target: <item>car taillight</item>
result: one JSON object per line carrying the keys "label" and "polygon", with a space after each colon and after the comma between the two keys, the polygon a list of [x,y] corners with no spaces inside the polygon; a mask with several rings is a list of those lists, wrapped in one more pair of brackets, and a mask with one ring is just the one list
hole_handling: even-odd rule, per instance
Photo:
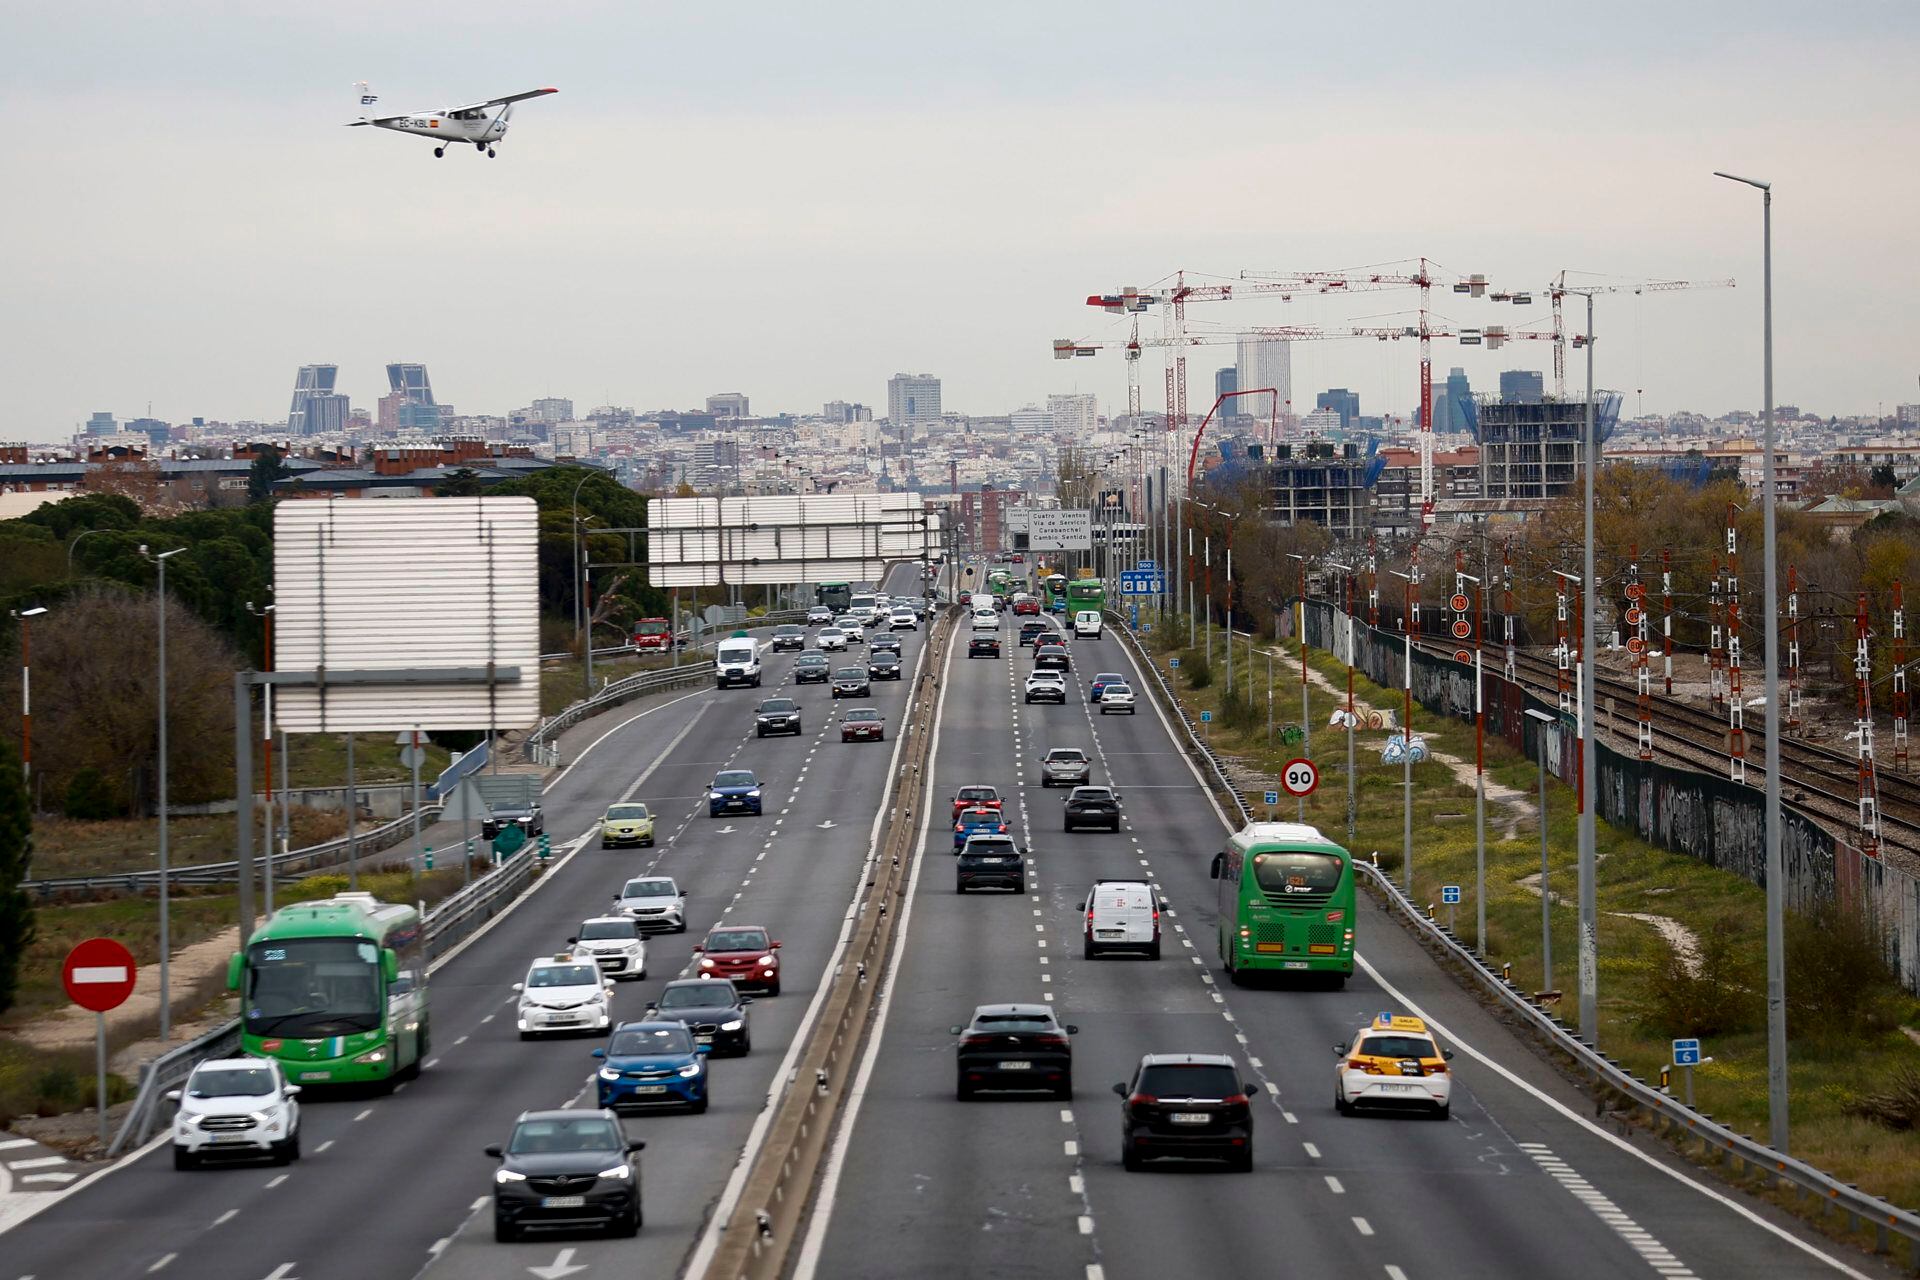
{"label": "car taillight", "polygon": [[1381,1069],[1370,1060],[1356,1058],[1348,1060],[1346,1065],[1349,1070],[1357,1070],[1369,1074],[1381,1074]]}
{"label": "car taillight", "polygon": [[1244,1106],[1248,1104],[1249,1100],[1245,1094],[1233,1094],[1222,1099],[1223,1105],[1232,1106]]}
{"label": "car taillight", "polygon": [[1128,1105],[1151,1105],[1158,1102],[1157,1096],[1136,1092],[1127,1099]]}
{"label": "car taillight", "polygon": [[1035,1038],[1035,1043],[1040,1046],[1051,1048],[1065,1048],[1068,1044],[1067,1038],[1063,1036],[1049,1035],[1042,1035]]}
{"label": "car taillight", "polygon": [[963,1038],[962,1044],[966,1046],[981,1046],[991,1044],[995,1038],[989,1035],[968,1035]]}
{"label": "car taillight", "polygon": [[1450,1067],[1443,1061],[1423,1061],[1421,1065],[1424,1072],[1428,1074],[1443,1074],[1448,1073]]}

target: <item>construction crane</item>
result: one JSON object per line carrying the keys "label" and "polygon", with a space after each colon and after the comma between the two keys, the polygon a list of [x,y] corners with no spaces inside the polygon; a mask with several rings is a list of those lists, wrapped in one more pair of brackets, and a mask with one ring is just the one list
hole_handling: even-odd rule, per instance
{"label": "construction crane", "polygon": [[[1631,293],[1636,294],[1695,289],[1733,288],[1737,285],[1733,278],[1695,282],[1680,280],[1653,280],[1630,284],[1579,286],[1569,289],[1566,282],[1567,271],[1563,270],[1548,288],[1552,311],[1553,367],[1556,400],[1566,398],[1566,341],[1563,325],[1563,299],[1569,292],[1581,297],[1587,294]],[[1586,345],[1584,337],[1576,336],[1572,342],[1576,350]]]}

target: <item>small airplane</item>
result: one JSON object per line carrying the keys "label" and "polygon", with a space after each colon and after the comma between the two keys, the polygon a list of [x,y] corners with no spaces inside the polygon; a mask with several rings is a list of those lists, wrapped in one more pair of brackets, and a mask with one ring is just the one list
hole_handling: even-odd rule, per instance
{"label": "small airplane", "polygon": [[[504,138],[515,103],[555,93],[557,88],[547,87],[505,96],[466,106],[418,113],[381,116],[364,114],[367,110],[376,106],[379,99],[364,81],[355,85],[363,113],[358,120],[347,122],[349,127],[372,126],[425,137],[435,141],[434,156],[443,157],[448,144],[470,144],[491,158],[495,156],[494,145]],[[489,110],[501,107],[497,114],[489,115]]]}

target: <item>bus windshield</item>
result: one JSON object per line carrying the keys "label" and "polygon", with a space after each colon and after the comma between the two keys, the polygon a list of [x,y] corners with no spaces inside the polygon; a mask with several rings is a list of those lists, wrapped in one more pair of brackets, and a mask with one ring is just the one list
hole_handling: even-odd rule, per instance
{"label": "bus windshield", "polygon": [[256,942],[247,951],[247,971],[243,1009],[247,1033],[311,1039],[372,1031],[381,1025],[383,1013],[379,948],[370,940],[349,938],[295,938]]}
{"label": "bus windshield", "polygon": [[634,634],[647,636],[668,634],[671,626],[664,620],[639,621],[634,627]]}
{"label": "bus windshield", "polygon": [[1344,860],[1334,855],[1316,852],[1290,851],[1255,854],[1251,860],[1256,879],[1263,891],[1275,894],[1326,894],[1338,887],[1344,867]]}

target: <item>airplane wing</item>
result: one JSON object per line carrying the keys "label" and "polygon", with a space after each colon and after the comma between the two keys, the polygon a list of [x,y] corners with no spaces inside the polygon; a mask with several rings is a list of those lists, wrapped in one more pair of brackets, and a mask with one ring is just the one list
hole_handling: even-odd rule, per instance
{"label": "airplane wing", "polygon": [[408,118],[404,115],[391,115],[378,117],[368,117],[353,121],[346,122],[347,127],[357,127],[373,125],[379,125]]}
{"label": "airplane wing", "polygon": [[479,110],[500,106],[551,94],[558,92],[557,88],[547,87],[495,98],[477,103],[445,109],[444,114],[451,115],[461,112]]}

